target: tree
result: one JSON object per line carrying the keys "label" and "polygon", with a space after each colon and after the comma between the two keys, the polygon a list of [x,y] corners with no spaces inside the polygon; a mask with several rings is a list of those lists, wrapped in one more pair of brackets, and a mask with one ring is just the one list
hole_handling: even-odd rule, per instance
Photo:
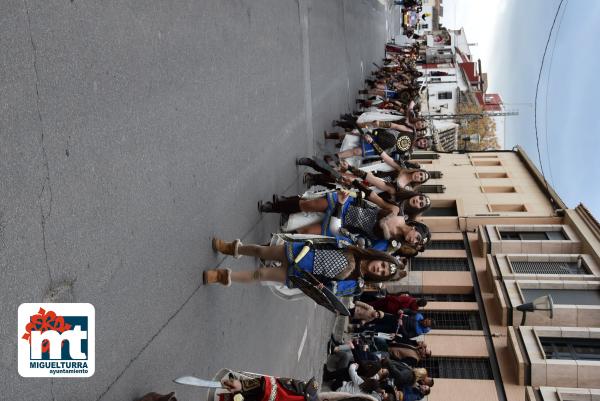
{"label": "tree", "polygon": [[476,151],[480,151],[500,148],[496,134],[496,124],[494,120],[485,114],[485,110],[480,105],[464,104],[459,104],[458,110],[458,114],[481,114],[479,118],[470,116],[463,118],[459,118],[459,139],[458,148],[462,150],[465,143],[462,138],[465,136],[469,136],[477,134],[481,137],[479,142],[466,142],[466,150]]}

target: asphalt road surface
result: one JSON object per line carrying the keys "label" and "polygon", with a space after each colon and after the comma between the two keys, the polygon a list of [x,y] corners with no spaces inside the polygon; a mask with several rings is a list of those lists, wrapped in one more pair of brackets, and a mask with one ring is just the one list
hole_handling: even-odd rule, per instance
{"label": "asphalt road surface", "polygon": [[[215,256],[209,245],[212,235],[264,243],[277,228],[278,216],[259,216],[255,204],[275,193],[293,194],[303,190],[294,158],[322,152],[322,133],[340,113],[350,111],[361,82],[383,55],[389,16],[386,6],[375,0],[231,0],[159,1],[7,0],[0,2],[0,272],[0,398],[8,400],[132,400],[149,391],[177,391],[181,400],[203,400],[205,391],[173,384],[172,378],[189,374],[209,378],[222,367],[306,378],[319,374],[334,316],[309,300],[285,302],[260,285],[201,286],[201,270],[219,265],[250,269],[256,262],[249,258],[237,260]],[[17,307],[22,302],[92,302],[96,311],[96,372],[90,379],[24,379],[17,374]]]}

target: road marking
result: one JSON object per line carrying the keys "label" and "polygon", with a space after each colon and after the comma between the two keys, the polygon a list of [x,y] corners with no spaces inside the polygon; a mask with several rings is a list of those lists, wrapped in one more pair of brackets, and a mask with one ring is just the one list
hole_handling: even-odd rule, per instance
{"label": "road marking", "polygon": [[300,0],[299,4],[301,32],[302,54],[303,68],[304,90],[305,115],[306,121],[306,129],[308,137],[308,155],[313,155],[314,153],[316,139],[314,135],[312,121],[312,97],[311,88],[310,65],[309,23],[308,8],[307,0]]}
{"label": "road marking", "polygon": [[297,361],[299,361],[307,338],[308,325],[306,325],[305,328],[301,342],[297,353]]}

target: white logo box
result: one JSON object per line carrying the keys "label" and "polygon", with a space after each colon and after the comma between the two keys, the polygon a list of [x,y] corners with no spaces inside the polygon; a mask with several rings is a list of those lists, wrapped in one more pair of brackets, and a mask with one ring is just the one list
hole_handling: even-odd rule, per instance
{"label": "white logo box", "polygon": [[[95,310],[93,305],[88,303],[22,303],[18,309],[18,372],[23,377],[91,377],[95,370]],[[58,319],[62,317],[69,321],[76,321],[72,317],[80,317],[87,318],[87,330],[75,323],[71,325],[70,329],[62,332],[55,330],[49,330],[44,332],[33,330],[30,335],[31,343],[22,337],[28,333],[27,328],[32,316],[39,314],[40,308],[44,310],[47,316],[51,311],[55,313]],[[41,349],[41,345],[44,340],[49,341],[48,355],[43,359]],[[62,341],[68,341],[69,347],[63,351],[61,345]],[[87,353],[82,351],[84,340],[87,340]],[[67,356],[63,360],[62,356]],[[48,323],[53,326],[52,322]]]}

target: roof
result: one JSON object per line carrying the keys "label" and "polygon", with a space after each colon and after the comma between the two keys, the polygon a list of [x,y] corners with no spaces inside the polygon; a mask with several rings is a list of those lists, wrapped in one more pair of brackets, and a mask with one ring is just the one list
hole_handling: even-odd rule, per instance
{"label": "roof", "polygon": [[461,59],[463,63],[469,62],[470,60],[470,55],[465,55],[462,50],[458,47],[455,46],[455,50],[457,54],[459,54]]}
{"label": "roof", "polygon": [[473,92],[474,93],[478,103],[482,106],[484,110],[489,111],[502,111],[502,102],[501,98],[499,94],[486,94],[480,91]]}
{"label": "roof", "polygon": [[597,220],[587,208],[581,203],[574,209],[578,214],[587,224],[589,228],[593,231],[597,238],[600,238],[600,224]]}
{"label": "roof", "polygon": [[[458,49],[466,56],[470,59],[471,53],[469,45],[466,36],[464,28],[459,29],[461,30],[452,30],[453,35],[455,40],[454,41],[454,46]],[[467,61],[469,60],[464,60]]]}
{"label": "roof", "polygon": [[549,198],[555,209],[567,209],[567,206],[553,188],[549,184],[545,179],[538,168],[531,160],[523,148],[519,145],[512,149],[515,151],[525,165],[528,170],[532,175],[536,182],[540,188]]}
{"label": "roof", "polygon": [[473,84],[478,84],[479,80],[478,76],[476,75],[475,64],[474,62],[462,62],[464,63],[459,63],[460,68],[464,71],[468,81]]}

